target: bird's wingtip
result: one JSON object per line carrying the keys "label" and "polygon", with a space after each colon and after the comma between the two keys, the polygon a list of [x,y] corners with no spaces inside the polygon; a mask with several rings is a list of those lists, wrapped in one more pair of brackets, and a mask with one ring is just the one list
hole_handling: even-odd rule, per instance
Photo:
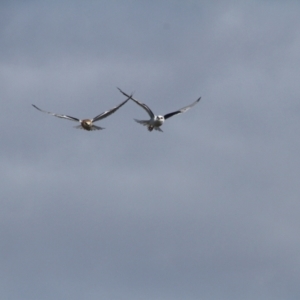
{"label": "bird's wingtip", "polygon": [[118,90],[123,94],[124,94],[123,90],[121,88],[117,87]]}

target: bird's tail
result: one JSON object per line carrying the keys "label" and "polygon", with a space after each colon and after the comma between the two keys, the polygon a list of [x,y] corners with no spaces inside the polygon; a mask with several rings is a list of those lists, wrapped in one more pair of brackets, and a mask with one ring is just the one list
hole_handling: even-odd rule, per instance
{"label": "bird's tail", "polygon": [[158,131],[163,132],[159,127],[155,126],[152,125],[149,120],[140,120],[134,119],[136,122],[142,125],[147,126],[148,130],[150,131],[154,130],[153,129]]}
{"label": "bird's tail", "polygon": [[92,131],[97,130],[101,130],[106,129],[104,127],[96,126],[97,125],[92,125],[91,131],[92,129]]}
{"label": "bird's tail", "polygon": [[[105,128],[94,125],[92,125],[91,129],[87,131],[90,131],[101,130],[105,129]],[[79,126],[75,126],[74,128],[79,129],[88,130],[84,128],[83,129],[82,125],[77,125]]]}

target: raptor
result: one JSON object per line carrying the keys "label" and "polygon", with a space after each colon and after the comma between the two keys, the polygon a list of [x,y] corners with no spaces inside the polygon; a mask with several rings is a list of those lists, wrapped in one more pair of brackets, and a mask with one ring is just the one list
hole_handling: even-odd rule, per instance
{"label": "raptor", "polygon": [[140,106],[149,114],[150,118],[149,120],[139,120],[135,119],[135,121],[147,127],[149,131],[156,130],[162,132],[161,128],[160,127],[167,119],[175,115],[183,113],[187,111],[192,107],[198,103],[200,101],[201,97],[200,97],[194,102],[193,103],[178,110],[164,115],[155,115],[149,107],[145,104],[133,98],[132,95],[130,96],[124,92],[119,88],[118,88],[121,93],[133,101]]}
{"label": "raptor", "polygon": [[91,119],[79,119],[71,116],[60,114],[45,111],[37,107],[36,105],[32,104],[33,107],[42,112],[61,118],[73,121],[74,121],[81,123],[77,126],[74,127],[76,128],[83,129],[89,131],[105,129],[101,127],[94,125],[94,122],[96,122],[109,116],[115,112],[128,101],[131,97],[132,96],[128,96],[128,98],[124,101],[115,107],[111,108],[111,109],[104,112]]}

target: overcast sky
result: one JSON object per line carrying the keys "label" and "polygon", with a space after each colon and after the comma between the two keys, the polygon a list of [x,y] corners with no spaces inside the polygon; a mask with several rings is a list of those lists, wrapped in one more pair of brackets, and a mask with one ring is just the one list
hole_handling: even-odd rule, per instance
{"label": "overcast sky", "polygon": [[[0,269],[0,299],[11,300],[119,299],[126,300],[265,300],[300,299],[300,186],[299,182],[300,122],[300,1],[195,1],[119,1],[89,1],[0,1],[0,122],[1,126]],[[117,86],[151,107],[156,114],[166,114],[189,104],[201,96],[201,101],[187,113],[170,118],[162,127],[163,133],[156,131],[150,132],[132,119],[148,119],[148,114],[131,100],[111,116],[96,123],[106,130],[89,132],[72,128],[77,124],[36,111],[31,104],[52,112],[70,115],[81,119],[93,117],[125,100]]]}

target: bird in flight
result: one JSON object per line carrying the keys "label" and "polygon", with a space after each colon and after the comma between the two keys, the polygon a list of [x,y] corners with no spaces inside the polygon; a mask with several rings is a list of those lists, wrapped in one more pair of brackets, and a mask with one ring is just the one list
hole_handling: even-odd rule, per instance
{"label": "bird in flight", "polygon": [[132,96],[128,96],[128,98],[117,106],[98,115],[92,119],[83,119],[83,120],[73,117],[66,115],[53,113],[51,112],[45,111],[37,107],[36,105],[32,104],[33,107],[42,112],[61,118],[73,121],[79,122],[81,124],[77,126],[75,126],[75,128],[87,130],[87,131],[100,130],[105,129],[102,127],[100,127],[93,124],[95,122],[107,117],[115,112],[128,101],[131,97]]}
{"label": "bird in flight", "polygon": [[135,99],[131,96],[128,95],[119,88],[118,88],[121,93],[130,99],[140,106],[149,114],[150,118],[150,120],[139,120],[135,119],[135,121],[145,126],[147,126],[149,131],[156,130],[162,132],[161,128],[160,127],[164,122],[167,119],[175,115],[186,112],[187,111],[196,104],[200,101],[201,97],[196,100],[195,102],[176,111],[163,115],[155,115],[152,111],[146,104],[142,103]]}

